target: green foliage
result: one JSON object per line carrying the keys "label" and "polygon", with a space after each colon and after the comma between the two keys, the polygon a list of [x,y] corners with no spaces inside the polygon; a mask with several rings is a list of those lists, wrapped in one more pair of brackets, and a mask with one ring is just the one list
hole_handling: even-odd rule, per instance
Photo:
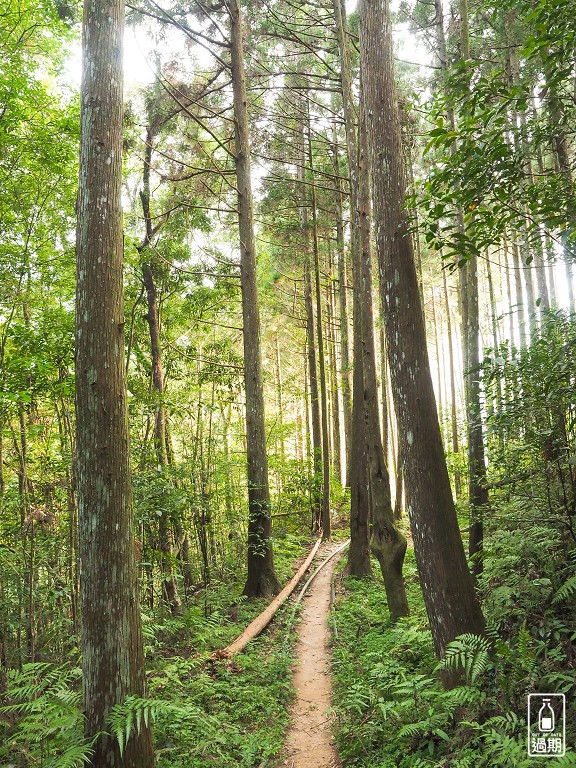
{"label": "green foliage", "polygon": [[28,768],[83,768],[92,751],[83,734],[83,717],[81,711],[81,695],[79,691],[80,669],[45,663],[25,664],[21,671],[13,670],[8,671],[6,690],[3,695],[4,701],[11,702],[0,707],[0,731],[5,732],[0,742],[0,757],[8,766],[13,761],[18,765],[24,765]]}
{"label": "green foliage", "polygon": [[468,686],[475,686],[488,667],[489,659],[489,642],[485,637],[469,634],[463,634],[447,645],[443,665],[444,669],[451,670],[458,670],[462,672],[464,681]]}
{"label": "green foliage", "polygon": [[[272,765],[273,759],[281,750],[288,717],[287,706],[292,694],[291,679],[292,659],[285,642],[279,643],[278,636],[285,637],[284,614],[280,615],[270,630],[253,642],[230,665],[225,662],[207,663],[208,652],[227,645],[262,609],[261,601],[247,601],[231,594],[229,589],[222,586],[209,592],[205,601],[202,597],[180,618],[148,624],[147,635],[154,634],[153,668],[149,677],[150,701],[131,699],[115,709],[111,723],[120,743],[125,743],[126,734],[139,727],[148,717],[153,723],[160,768],[205,768],[212,766],[227,768],[232,765],[247,768]],[[279,559],[280,572],[300,550],[294,542],[288,541],[285,556]],[[206,605],[211,608],[206,616]]]}
{"label": "green foliage", "polygon": [[[486,637],[463,635],[450,644],[440,665],[435,662],[421,596],[414,580],[412,551],[407,554],[407,574],[412,616],[391,627],[388,621],[384,587],[379,582],[345,580],[332,622],[337,631],[334,638],[335,706],[337,717],[336,735],[344,765],[366,768],[433,766],[456,768],[483,768],[540,765],[540,761],[526,755],[526,708],[528,692],[553,690],[566,693],[569,704],[567,744],[574,738],[571,696],[574,689],[573,657],[570,646],[573,630],[557,616],[541,620],[548,593],[537,589],[525,599],[532,607],[521,623],[491,625]],[[489,538],[484,577],[486,585],[518,569],[518,561],[507,562],[501,553],[491,549]],[[438,674],[443,669],[461,669],[464,683],[450,690],[443,690]],[[489,607],[488,619],[493,611],[499,616],[499,599],[508,605],[509,595],[498,592]],[[576,754],[569,751],[565,758],[552,759],[546,763],[558,767],[573,764]],[[519,545],[520,535],[511,547]]]}
{"label": "green foliage", "polygon": [[[434,83],[434,97],[430,102],[425,153],[428,166],[426,178],[413,201],[418,200],[420,221],[426,242],[453,264],[463,264],[489,246],[498,246],[513,233],[522,233],[524,263],[529,264],[540,246],[543,227],[572,251],[576,202],[570,176],[573,172],[573,157],[562,156],[561,142],[572,133],[574,102],[568,97],[572,75],[569,62],[573,60],[576,36],[569,3],[544,0],[537,3],[525,2],[483,3],[480,10],[471,7],[470,16],[472,50],[470,59],[464,63],[457,47],[458,34],[449,39],[448,72]],[[417,3],[413,21],[429,12],[427,4]],[[460,226],[459,215],[463,216],[465,228]],[[540,95],[536,103],[533,98],[535,92]]]}
{"label": "green foliage", "polygon": [[560,587],[554,596],[553,601],[555,603],[570,599],[573,597],[576,592],[576,576],[572,576]]}
{"label": "green foliage", "polygon": [[[292,657],[274,636],[262,636],[231,664],[207,662],[207,652],[227,644],[262,607],[239,600],[231,606],[231,595],[222,588],[219,594],[211,597],[213,613],[206,618],[201,600],[180,619],[144,620],[145,634],[155,661],[149,676],[150,698],[129,697],[110,712],[108,726],[123,751],[130,736],[149,723],[153,725],[159,768],[228,768],[232,765],[242,768],[272,765],[273,758],[281,751],[288,716],[287,705],[292,695],[291,680]],[[22,768],[81,768],[92,751],[83,736],[79,669],[47,663],[26,664],[21,672],[9,671],[4,705],[0,710],[0,762]],[[285,635],[281,617],[278,633]]]}

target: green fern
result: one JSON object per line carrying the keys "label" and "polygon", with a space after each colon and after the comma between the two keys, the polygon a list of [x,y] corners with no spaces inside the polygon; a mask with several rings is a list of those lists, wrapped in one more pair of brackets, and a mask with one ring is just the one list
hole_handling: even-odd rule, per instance
{"label": "green fern", "polygon": [[531,761],[526,757],[526,748],[525,743],[520,744],[517,740],[494,730],[486,732],[484,739],[486,752],[489,752],[492,766],[515,766],[515,768],[524,768],[529,766]]}
{"label": "green fern", "polygon": [[25,664],[21,670],[10,670],[7,676],[7,688],[4,697],[12,703],[0,708],[0,713],[17,715],[17,724],[13,727],[5,726],[9,737],[5,740],[6,748],[0,752],[0,758],[15,758],[24,753],[28,755],[31,765],[40,765],[44,768],[82,768],[88,761],[93,752],[92,745],[85,740],[83,733],[83,716],[81,710],[81,696],[78,685],[81,674],[79,669],[45,663]]}
{"label": "green fern", "polygon": [[44,764],[44,768],[84,768],[94,753],[92,747],[88,744],[72,744],[59,756],[49,758]]}
{"label": "green fern", "polygon": [[443,661],[440,666],[445,669],[461,670],[468,685],[474,685],[478,682],[480,677],[487,669],[490,659],[490,649],[488,641],[485,637],[472,634],[463,634],[448,644]]}
{"label": "green fern", "polygon": [[134,696],[128,696],[122,704],[115,705],[111,710],[108,719],[108,724],[112,733],[117,739],[122,756],[127,743],[134,733],[139,734],[143,726],[147,727],[161,717],[173,721],[193,723],[211,727],[212,723],[202,710],[193,705],[180,705],[159,699],[145,699]]}
{"label": "green fern", "polygon": [[558,603],[571,598],[576,594],[576,575],[574,575],[565,582],[558,590],[555,595],[553,599],[553,603],[557,604]]}

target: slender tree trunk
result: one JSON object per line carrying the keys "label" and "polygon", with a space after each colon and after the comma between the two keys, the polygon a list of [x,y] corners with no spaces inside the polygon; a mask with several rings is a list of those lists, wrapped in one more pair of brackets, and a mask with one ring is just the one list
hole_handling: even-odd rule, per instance
{"label": "slender tree trunk", "polygon": [[517,320],[519,332],[519,339],[520,347],[525,347],[528,342],[529,334],[527,329],[526,314],[526,309],[523,296],[523,291],[522,266],[520,258],[520,254],[517,242],[513,240],[511,244],[511,249],[512,263],[514,275],[517,312]]}
{"label": "slender tree trunk", "polygon": [[[279,453],[282,464],[282,470],[283,472],[285,457],[285,441],[284,434],[283,411],[283,385],[281,364],[280,351],[280,343],[278,335],[276,335],[276,385],[277,407],[277,417],[279,437],[278,443],[279,445]],[[282,473],[280,473],[279,489],[281,492],[281,479]]]}
{"label": "slender tree trunk", "polygon": [[[480,348],[478,264],[476,258],[471,258],[462,268],[460,273],[461,279],[460,283],[462,299],[462,337],[464,348],[465,401],[468,445],[470,522],[469,545],[469,555],[474,558],[472,568],[475,576],[482,572],[483,521],[483,511],[488,503],[488,495],[486,487],[486,471],[484,453],[484,438],[481,409],[479,376]],[[459,0],[460,15],[461,19],[460,36],[462,60],[466,61],[470,58],[468,12],[468,0]]]}
{"label": "slender tree trunk", "polygon": [[87,737],[95,738],[92,765],[96,768],[152,768],[155,760],[150,728],[145,723],[130,738],[122,757],[116,738],[107,734],[109,709],[129,695],[145,696],[144,660],[140,621],[135,554],[124,354],[123,277],[123,232],[121,207],[123,94],[122,49],[124,6],[121,0],[113,0],[105,5],[85,1],[83,24],[83,68],[81,98],[80,178],[77,208],[76,391],[77,464],[81,582],[82,647],[85,726]]}
{"label": "slender tree trunk", "polygon": [[[147,299],[147,316],[150,339],[152,378],[152,385],[157,401],[154,431],[154,443],[157,462],[163,473],[168,470],[168,457],[166,445],[166,410],[162,401],[165,389],[160,336],[160,321],[157,291],[153,271],[153,264],[146,260],[142,268],[143,281]],[[168,511],[163,509],[158,521],[159,548],[161,555],[162,595],[173,616],[181,614],[182,608],[175,582],[172,564],[172,545]],[[145,228],[145,237],[138,250],[143,258],[147,258],[153,235],[153,228],[150,207],[150,176],[153,141],[152,132],[147,130],[143,172],[143,187],[140,196]]]}
{"label": "slender tree trunk", "polygon": [[[489,294],[489,312],[491,324],[492,336],[492,344],[495,355],[499,347],[500,343],[500,336],[498,327],[497,306],[493,282],[492,271],[490,260],[490,254],[487,252],[486,265],[486,271]],[[496,383],[496,406],[499,411],[502,404],[502,382],[499,377]]]}
{"label": "slender tree trunk", "polygon": [[330,460],[329,441],[328,400],[324,337],[322,319],[322,292],[320,278],[320,264],[316,200],[316,190],[315,186],[310,126],[308,124],[308,158],[311,177],[311,200],[313,247],[316,303],[316,328],[318,348],[318,370],[320,381],[321,412],[322,454],[322,502],[321,523],[323,540],[329,539],[331,535],[330,504]]}
{"label": "slender tree trunk", "polygon": [[501,268],[505,276],[507,303],[508,333],[510,344],[510,351],[514,345],[515,347],[515,338],[514,309],[513,311],[514,301],[512,291],[512,285],[511,281],[509,251],[506,236],[503,243],[503,263],[501,263]]}
{"label": "slender tree trunk", "polygon": [[247,470],[249,503],[248,538],[248,574],[243,593],[249,596],[270,596],[278,591],[280,587],[274,568],[271,535],[272,529],[269,492],[260,337],[260,325],[256,265],[256,250],[253,219],[253,204],[250,171],[250,149],[243,44],[243,25],[239,0],[231,0],[228,5],[230,16],[230,43],[234,105],[236,178],[238,191],[238,208],[243,325],[245,394],[246,398]]}
{"label": "slender tree trunk", "polygon": [[[457,457],[460,450],[458,432],[458,423],[457,400],[455,368],[454,349],[454,344],[452,332],[452,326],[451,307],[446,270],[442,269],[443,281],[444,299],[446,310],[449,360],[450,402],[451,400],[451,433],[452,453]],[[462,482],[457,461],[454,473],[455,497],[459,498],[461,494],[461,484]]]}
{"label": "slender tree trunk", "polygon": [[388,384],[387,355],[384,334],[384,327],[381,323],[379,331],[380,359],[381,391],[381,401],[382,417],[381,421],[382,427],[382,443],[385,457],[389,465],[388,458],[390,454],[390,447],[389,442],[391,438],[388,422],[389,420],[389,410],[388,393],[387,388]]}
{"label": "slender tree trunk", "polygon": [[445,419],[445,400],[443,391],[442,372],[443,365],[440,347],[440,333],[438,325],[436,309],[435,290],[433,286],[431,293],[432,313],[432,322],[434,330],[434,341],[437,369],[437,405],[438,417],[443,441],[446,440],[444,419]]}
{"label": "slender tree trunk", "polygon": [[[336,34],[340,56],[340,75],[343,105],[350,188],[349,208],[350,212],[350,256],[352,264],[356,263],[359,245],[358,238],[358,182],[356,162],[357,145],[356,138],[356,116],[352,85],[352,69],[350,55],[350,44],[346,20],[346,9],[344,0],[333,0],[335,18]],[[347,479],[346,484],[351,487],[351,467],[355,461],[352,455],[353,446],[357,445],[352,437],[353,425],[352,405],[349,398],[345,408],[349,407],[348,417],[349,421],[351,438],[348,442],[347,449]],[[345,291],[346,277],[345,267],[343,266],[341,277],[341,290]],[[343,230],[342,228],[339,252],[343,252]],[[341,317],[346,308],[341,304]],[[341,292],[341,303],[344,297]],[[342,209],[340,196],[340,211]]]}
{"label": "slender tree trunk", "polygon": [[[314,530],[319,530],[321,522],[322,508],[322,448],[320,403],[315,338],[314,306],[310,265],[308,212],[305,200],[301,210],[301,217],[305,243],[304,254],[304,297],[306,320],[307,354],[310,391],[310,418],[312,430],[312,502],[313,524]],[[300,175],[303,182],[303,168]]]}
{"label": "slender tree trunk", "polygon": [[352,421],[352,409],[350,379],[350,361],[348,316],[347,275],[346,252],[344,238],[344,228],[341,183],[339,176],[338,145],[335,140],[333,145],[334,159],[334,171],[336,178],[336,234],[338,269],[338,289],[340,329],[341,386],[344,416],[345,462],[344,484],[349,487],[350,483],[349,479]]}
{"label": "slender tree trunk", "polygon": [[[366,98],[366,107],[371,116],[369,137],[376,233],[387,341],[396,410],[402,447],[408,509],[411,517],[414,545],[424,597],[437,655],[441,656],[450,640],[465,632],[484,633],[484,620],[468,568],[457,521],[439,428],[426,345],[426,337],[413,249],[404,206],[405,185],[398,102],[394,79],[391,20],[387,0],[362,0],[360,16],[361,69]],[[445,682],[453,685],[458,676],[447,675]]]}
{"label": "slender tree trunk", "polygon": [[468,367],[465,373],[466,404],[467,409],[469,481],[470,526],[469,539],[469,556],[473,558],[472,569],[475,576],[479,575],[483,569],[482,557],[483,541],[483,515],[489,504],[486,477],[486,470],[484,450],[484,434],[481,409],[479,368],[480,364],[478,288],[477,260],[471,260],[468,265],[467,285],[468,293],[468,322],[463,334],[467,348],[466,356]]}
{"label": "slender tree trunk", "polygon": [[333,278],[334,264],[331,256],[330,261],[330,272],[331,278],[327,290],[327,318],[329,338],[331,395],[332,409],[332,416],[333,452],[332,450],[334,472],[340,484],[343,484],[340,409],[340,393],[338,383],[338,369],[336,335],[335,298],[335,288]]}
{"label": "slender tree trunk", "polygon": [[[548,233],[544,232],[541,239],[541,251],[542,266],[541,270],[546,282],[544,265],[547,261],[549,269],[547,270],[548,276],[547,287],[549,294],[549,299],[550,307],[555,308],[558,306],[557,296],[554,271],[554,256],[550,238]],[[541,145],[539,142],[536,147],[536,160],[538,172],[543,178],[546,172]]]}
{"label": "slender tree trunk", "polygon": [[[366,288],[364,278],[364,259],[370,259],[370,214],[366,189],[362,202],[358,193],[354,196],[360,208],[352,218],[361,225],[359,231],[353,231],[352,235],[356,246],[353,251],[353,379],[351,462],[349,475],[351,495],[350,530],[350,546],[348,552],[347,571],[353,576],[360,578],[371,574],[370,551],[370,502],[369,445],[367,409],[366,374],[364,367],[367,356],[370,352],[365,335],[366,327],[365,308],[363,304],[366,300]],[[368,251],[367,257],[362,256],[362,248]],[[371,294],[368,300],[372,302]],[[356,170],[358,165],[354,162]],[[372,356],[374,351],[372,343]]]}
{"label": "slender tree trunk", "polygon": [[498,326],[497,307],[494,288],[492,270],[490,260],[490,253],[486,252],[486,276],[488,285],[489,299],[489,313],[492,336],[492,345],[495,352],[497,350],[500,342],[499,337]]}

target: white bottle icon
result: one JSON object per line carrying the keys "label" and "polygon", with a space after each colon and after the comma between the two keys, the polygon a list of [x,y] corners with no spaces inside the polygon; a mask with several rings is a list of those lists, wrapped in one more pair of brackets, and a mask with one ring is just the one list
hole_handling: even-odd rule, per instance
{"label": "white bottle icon", "polygon": [[555,723],[555,717],[554,712],[550,704],[550,699],[543,699],[543,704],[539,711],[538,718],[538,727],[541,732],[550,732],[554,731]]}

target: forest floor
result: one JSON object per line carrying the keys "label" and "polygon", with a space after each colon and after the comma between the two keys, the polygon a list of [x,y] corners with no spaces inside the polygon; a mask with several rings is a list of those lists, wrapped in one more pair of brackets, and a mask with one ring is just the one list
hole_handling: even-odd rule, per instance
{"label": "forest floor", "polygon": [[[296,662],[293,678],[296,699],[291,712],[291,720],[286,743],[286,757],[282,768],[336,768],[340,765],[332,734],[332,690],[330,672],[330,631],[328,626],[331,598],[331,579],[339,559],[336,555],[316,576],[303,599],[303,608],[297,634],[298,638],[295,650]],[[316,561],[320,563],[331,555],[341,546],[341,542],[330,542],[320,547]]]}

